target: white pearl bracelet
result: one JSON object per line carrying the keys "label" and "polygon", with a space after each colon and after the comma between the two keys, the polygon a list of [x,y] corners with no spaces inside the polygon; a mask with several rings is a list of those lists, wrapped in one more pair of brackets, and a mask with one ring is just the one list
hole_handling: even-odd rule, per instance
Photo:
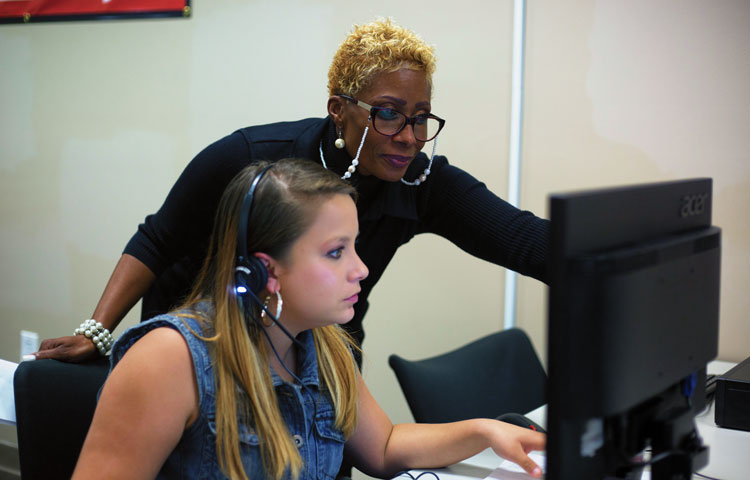
{"label": "white pearl bracelet", "polygon": [[83,335],[90,338],[103,357],[106,356],[111,349],[114,340],[109,330],[103,327],[101,323],[93,319],[87,319],[75,330],[74,335]]}

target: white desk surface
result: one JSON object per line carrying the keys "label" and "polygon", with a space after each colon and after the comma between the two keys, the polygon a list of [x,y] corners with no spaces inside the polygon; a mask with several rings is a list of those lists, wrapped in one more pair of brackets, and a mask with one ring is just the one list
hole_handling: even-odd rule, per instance
{"label": "white desk surface", "polygon": [[0,359],[0,423],[15,425],[15,409],[13,383],[13,376],[18,364]]}
{"label": "white desk surface", "polygon": [[[709,446],[709,464],[698,472],[707,476],[723,480],[745,480],[750,478],[750,432],[717,427],[715,423],[715,402],[712,401],[708,409],[696,416],[696,425],[705,445]],[[729,362],[713,361],[708,366],[706,371],[710,374],[724,374],[736,364]]]}
{"label": "white desk surface", "polygon": [[[696,425],[705,445],[709,446],[709,464],[698,473],[720,480],[745,480],[750,478],[750,432],[721,428],[714,423],[714,402],[711,402],[710,408],[696,416]],[[528,474],[495,471],[504,460],[488,449],[464,461],[446,468],[434,470],[441,480],[483,479],[510,480],[520,480],[533,479]],[[723,374],[736,364],[731,362],[713,361],[707,366],[708,374]],[[535,422],[546,427],[546,406],[543,406],[525,415]],[[647,471],[643,476],[642,480],[650,479],[650,475]],[[421,480],[435,480],[430,476],[423,476]],[[413,471],[415,477],[422,471]],[[407,477],[396,477],[401,480]]]}

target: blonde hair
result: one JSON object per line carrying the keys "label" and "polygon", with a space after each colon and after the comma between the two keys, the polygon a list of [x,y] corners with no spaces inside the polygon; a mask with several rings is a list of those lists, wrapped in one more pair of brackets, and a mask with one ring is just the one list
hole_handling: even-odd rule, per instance
{"label": "blonde hair", "polygon": [[340,94],[355,96],[368,85],[376,75],[395,71],[404,68],[425,72],[430,89],[432,88],[432,75],[435,69],[436,60],[433,47],[427,44],[415,33],[396,24],[390,19],[380,19],[365,25],[355,25],[350,33],[340,45],[333,58],[328,74],[328,88],[329,96]]}
{"label": "blonde hair", "polygon": [[[213,362],[216,391],[216,445],[220,468],[231,478],[246,478],[239,447],[239,423],[244,422],[258,434],[264,469],[268,478],[281,478],[288,472],[296,479],[304,465],[280,412],[270,373],[267,349],[257,322],[246,322],[234,292],[234,276],[239,218],[242,202],[254,178],[267,163],[262,162],[246,168],[237,175],[224,192],[217,211],[207,257],[191,293],[181,309],[192,309],[192,316],[202,322]],[[248,225],[247,239],[249,252],[263,252],[280,261],[284,260],[295,242],[310,226],[320,205],[334,195],[343,194],[356,198],[356,191],[331,172],[310,161],[288,159],[278,161],[263,177],[256,189]],[[352,338],[336,324],[312,330],[322,387],[329,393],[336,412],[335,425],[348,437],[356,425],[357,385],[357,368],[351,352],[357,348]],[[193,306],[208,299],[213,303],[214,311],[209,315],[197,313]],[[259,315],[259,305],[250,315]]]}

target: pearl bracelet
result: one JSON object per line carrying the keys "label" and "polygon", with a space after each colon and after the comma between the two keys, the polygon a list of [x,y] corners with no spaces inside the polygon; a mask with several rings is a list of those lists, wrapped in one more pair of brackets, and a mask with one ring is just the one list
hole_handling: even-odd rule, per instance
{"label": "pearl bracelet", "polygon": [[83,335],[90,338],[103,357],[106,356],[111,349],[114,340],[108,329],[104,328],[102,324],[93,319],[87,319],[74,331],[74,335]]}

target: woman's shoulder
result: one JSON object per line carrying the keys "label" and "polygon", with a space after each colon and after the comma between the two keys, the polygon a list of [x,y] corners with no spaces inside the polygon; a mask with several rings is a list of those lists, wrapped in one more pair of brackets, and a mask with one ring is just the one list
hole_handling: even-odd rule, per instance
{"label": "woman's shoulder", "polygon": [[[113,367],[135,343],[143,340],[150,335],[149,339],[158,338],[176,344],[184,345],[188,350],[193,351],[197,349],[204,350],[205,342],[200,338],[204,333],[205,327],[194,312],[178,312],[160,315],[130,328],[118,338],[113,347],[111,363]],[[152,335],[155,330],[159,332]]]}
{"label": "woman's shoulder", "polygon": [[249,145],[256,143],[271,142],[293,142],[302,136],[307,132],[312,131],[314,132],[321,131],[328,121],[328,118],[307,118],[294,121],[285,121],[246,127],[238,130],[229,136],[238,135]]}
{"label": "woman's shoulder", "polygon": [[189,352],[189,348],[183,335],[176,329],[165,325],[151,329],[139,339],[138,345],[150,352],[154,352],[165,359],[169,358],[182,357],[184,353]]}
{"label": "woman's shoulder", "polygon": [[[164,428],[168,425],[174,427],[174,437],[178,438],[186,424],[191,424],[198,416],[201,397],[199,389],[199,382],[195,374],[192,355],[184,336],[175,329],[164,326],[149,330],[125,352],[119,362],[113,366],[101,396],[102,401],[108,390],[108,400],[113,401],[119,411],[126,417],[137,416],[148,419],[154,425]],[[164,411],[164,405],[169,405],[169,412]]]}
{"label": "woman's shoulder", "polygon": [[111,360],[111,375],[117,372],[120,378],[137,378],[145,384],[152,384],[156,379],[166,376],[173,376],[179,373],[186,378],[191,378],[187,374],[193,370],[191,352],[183,335],[177,329],[161,326],[149,330],[140,337],[126,349],[120,349]]}

